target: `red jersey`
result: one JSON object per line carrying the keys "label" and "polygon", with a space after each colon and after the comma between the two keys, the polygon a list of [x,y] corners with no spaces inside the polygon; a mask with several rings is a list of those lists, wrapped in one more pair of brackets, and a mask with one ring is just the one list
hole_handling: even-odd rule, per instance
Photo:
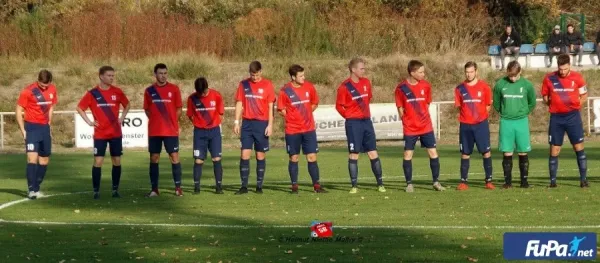
{"label": "red jersey", "polygon": [[316,130],[315,129],[315,124],[312,106],[314,105],[318,105],[319,99],[315,88],[311,82],[305,82],[299,87],[293,87],[291,82],[281,88],[277,104],[277,108],[279,111],[286,110],[285,119],[285,134],[297,134]]}
{"label": "red jersey", "polygon": [[276,98],[273,84],[270,80],[263,78],[257,82],[253,82],[249,79],[244,80],[239,83],[235,96],[235,101],[242,101],[243,111],[242,115],[243,119],[269,121],[269,112],[271,110],[267,104],[275,102]]}
{"label": "red jersey", "polygon": [[78,107],[84,111],[90,108],[95,121],[98,123],[98,127],[94,127],[94,139],[110,139],[122,137],[121,123],[119,121],[119,111],[121,104],[124,108],[129,104],[129,100],[119,87],[111,86],[105,90],[97,86],[86,93],[80,101]]}
{"label": "red jersey", "polygon": [[542,96],[548,96],[550,101],[549,106],[549,113],[567,113],[572,111],[581,109],[580,96],[587,93],[586,83],[581,74],[572,70],[566,77],[560,77],[558,72],[553,72],[546,75],[543,81],[541,92]]}
{"label": "red jersey", "polygon": [[218,91],[211,89],[210,88],[206,96],[198,96],[196,92],[189,96],[187,102],[187,116],[192,118],[193,125],[198,128],[205,129],[215,128],[221,124],[221,117],[224,113],[224,105],[222,97]]}
{"label": "red jersey", "polygon": [[55,86],[51,84],[45,89],[39,88],[37,82],[27,86],[21,93],[18,99],[17,104],[25,109],[24,120],[27,122],[39,124],[49,124],[49,111],[57,102],[57,95]]}
{"label": "red jersey", "polygon": [[144,110],[149,114],[148,133],[149,136],[179,136],[179,125],[177,113],[177,109],[182,108],[182,100],[179,87],[171,83],[161,86],[156,83],[146,89],[144,95]]}
{"label": "red jersey", "polygon": [[406,135],[421,135],[433,131],[432,123],[429,112],[429,105],[432,101],[431,92],[431,87],[430,83],[424,80],[420,81],[416,84],[412,85],[405,80],[398,85],[395,90],[395,94],[396,106],[403,109],[402,121],[403,129],[403,133]]}
{"label": "red jersey", "polygon": [[336,108],[340,115],[346,119],[367,119],[371,117],[369,104],[372,97],[372,87],[370,81],[366,78],[360,78],[358,83],[354,83],[350,77],[339,86],[337,91]]}
{"label": "red jersey", "polygon": [[477,124],[487,119],[489,115],[487,108],[492,102],[491,88],[484,80],[478,80],[475,85],[471,86],[464,82],[455,88],[455,105],[460,108],[459,122],[467,124]]}

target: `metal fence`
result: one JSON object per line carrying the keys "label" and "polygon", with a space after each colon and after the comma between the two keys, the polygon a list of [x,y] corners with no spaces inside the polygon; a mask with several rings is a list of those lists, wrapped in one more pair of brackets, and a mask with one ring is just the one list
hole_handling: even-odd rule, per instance
{"label": "metal fence", "polygon": [[[433,124],[436,126],[436,136],[442,143],[457,140],[458,136],[458,122],[456,117],[458,113],[453,101],[440,101],[431,103],[437,105],[437,123]],[[4,150],[7,144],[7,127],[10,128],[9,133],[13,133],[8,144],[21,147],[22,143],[21,138],[17,141],[13,138],[20,135],[15,118],[15,112],[0,112],[0,150]],[[542,100],[538,99],[538,104],[531,117],[531,129],[532,135],[536,134],[545,136],[549,116],[546,105],[542,105]],[[54,111],[53,123],[57,123],[56,119],[61,119],[63,129],[59,131],[53,131],[53,133],[57,133],[68,141],[68,138],[74,139],[74,120],[72,116],[78,112],[75,111]],[[583,116],[585,129],[588,135],[597,132],[592,123],[592,119],[600,118],[600,116],[594,116],[592,104],[594,100],[600,100],[600,97],[589,97],[584,107]],[[226,113],[224,117],[223,129],[225,134],[232,124],[234,107],[225,107]],[[490,119],[490,129],[491,133],[498,133],[498,116],[493,110]],[[283,130],[283,125],[280,118],[276,117],[275,129],[279,129]],[[182,122],[182,129],[189,125],[189,121]],[[135,109],[129,112],[143,112],[143,110]],[[182,134],[182,138],[189,135]],[[226,138],[234,136],[229,134]],[[184,113],[181,118],[186,118]]]}

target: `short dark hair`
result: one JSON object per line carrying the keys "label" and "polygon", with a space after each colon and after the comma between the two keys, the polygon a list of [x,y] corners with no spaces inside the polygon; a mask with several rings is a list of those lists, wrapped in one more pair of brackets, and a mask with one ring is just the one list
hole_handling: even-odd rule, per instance
{"label": "short dark hair", "polygon": [[504,27],[507,28],[512,28],[512,25],[508,24]]}
{"label": "short dark hair", "polygon": [[407,70],[409,74],[416,71],[420,68],[424,66],[425,65],[421,62],[417,60],[410,60],[407,67]]}
{"label": "short dark hair", "polygon": [[478,68],[477,63],[472,61],[468,61],[464,66],[464,70],[465,69],[469,68],[474,67],[476,71]]}
{"label": "short dark hair", "polygon": [[48,84],[52,82],[53,78],[52,73],[49,71],[45,69],[44,69],[40,71],[38,75],[38,81],[44,84]]}
{"label": "short dark hair", "polygon": [[354,57],[356,58],[352,58],[349,63],[348,66],[349,71],[352,72],[352,68],[356,67],[359,63],[366,63],[366,62],[363,58],[359,57]]}
{"label": "short dark hair", "polygon": [[208,83],[206,78],[204,77],[200,77],[196,79],[194,83],[194,87],[197,93],[199,93],[196,95],[201,95],[207,88],[208,90]]}
{"label": "short dark hair", "polygon": [[569,24],[568,23],[567,28],[572,27],[574,28],[574,25],[573,24]]}
{"label": "short dark hair", "polygon": [[113,67],[109,66],[102,66],[101,68],[100,66],[99,73],[100,75],[104,75],[107,72],[111,71],[115,71]]}
{"label": "short dark hair", "polygon": [[290,66],[288,71],[290,76],[291,77],[295,77],[300,72],[304,72],[304,68],[301,66],[297,64],[295,64]]}
{"label": "short dark hair", "polygon": [[510,62],[509,63],[507,66],[507,72],[511,72],[515,70],[519,71],[520,73],[521,69],[521,66],[519,62],[515,60]]}
{"label": "short dark hair", "polygon": [[571,59],[569,54],[563,54],[565,53],[561,54],[557,57],[557,62],[558,66],[567,65],[565,64],[570,64],[570,61]]}
{"label": "short dark hair", "polygon": [[157,73],[158,69],[167,69],[167,68],[166,64],[162,63],[159,63],[155,65],[154,68],[154,73]]}
{"label": "short dark hair", "polygon": [[257,73],[262,70],[262,66],[260,62],[258,61],[252,61],[249,66],[249,72],[252,73]]}

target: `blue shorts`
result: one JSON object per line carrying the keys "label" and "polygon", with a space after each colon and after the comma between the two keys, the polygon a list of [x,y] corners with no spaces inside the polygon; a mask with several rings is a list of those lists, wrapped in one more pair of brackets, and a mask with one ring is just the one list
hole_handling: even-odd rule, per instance
{"label": "blue shorts", "polygon": [[210,151],[211,157],[214,158],[222,156],[222,139],[221,128],[217,126],[213,128],[208,129],[194,128],[193,154],[194,159],[198,159],[205,160],[207,155],[207,151]]}
{"label": "blue shorts", "polygon": [[566,132],[571,144],[573,145],[585,142],[584,141],[584,135],[583,124],[580,112],[576,110],[568,113],[560,114],[551,114],[548,132],[549,142],[551,145],[560,146],[563,144],[564,136],[565,132]]}
{"label": "blue shorts", "polygon": [[489,125],[489,121],[487,119],[477,124],[472,124],[460,123],[459,134],[459,140],[460,152],[465,155],[471,155],[473,151],[475,144],[477,145],[477,149],[480,154],[485,154],[491,150],[490,135]]}
{"label": "blue shorts", "polygon": [[37,152],[40,157],[49,157],[51,154],[52,144],[51,139],[50,126],[47,124],[40,124],[25,122],[24,126],[26,133],[25,145],[26,147],[26,152]]}
{"label": "blue shorts", "polygon": [[301,147],[302,149],[302,153],[305,155],[314,153],[318,153],[318,147],[316,131],[310,131],[305,133],[293,134],[286,134],[285,137],[287,153],[291,156],[292,155],[298,155],[300,152]]}
{"label": "blue shorts", "polygon": [[347,119],[345,123],[345,128],[347,140],[348,148],[349,153],[363,153],[377,150],[376,143],[376,138],[374,128],[371,119]]}
{"label": "blue shorts", "polygon": [[148,140],[148,148],[150,153],[153,154],[160,154],[162,150],[163,144],[164,142],[164,145],[165,149],[168,154],[177,153],[179,150],[179,137],[177,136],[151,136]]}
{"label": "blue shorts", "polygon": [[265,136],[265,131],[268,125],[268,121],[256,120],[245,119],[242,122],[240,142],[241,141],[241,150],[253,149],[253,144],[256,152],[269,152],[269,137]]}
{"label": "blue shorts", "polygon": [[432,148],[436,148],[436,139],[434,134],[433,131],[420,135],[404,135],[405,144],[404,146],[404,150],[414,150],[417,141],[420,140],[421,146],[428,149]]}
{"label": "blue shorts", "polygon": [[110,155],[111,157],[115,157],[122,156],[123,154],[122,138],[120,136],[119,138],[107,139],[94,139],[94,156],[99,157],[101,156],[104,157],[106,152],[107,145],[110,145]]}

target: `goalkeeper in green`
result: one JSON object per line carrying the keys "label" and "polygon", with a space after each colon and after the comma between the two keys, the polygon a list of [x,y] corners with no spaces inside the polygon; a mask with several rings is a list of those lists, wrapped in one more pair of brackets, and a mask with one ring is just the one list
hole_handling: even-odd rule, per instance
{"label": "goalkeeper in green", "polygon": [[507,76],[500,79],[496,82],[493,93],[493,107],[500,115],[499,149],[503,154],[503,160],[502,164],[504,173],[505,183],[502,188],[507,189],[512,187],[513,152],[517,151],[519,158],[519,166],[521,182],[520,185],[523,189],[530,187],[527,180],[528,176],[529,161],[527,153],[531,151],[530,135],[528,115],[532,112],[536,104],[536,98],[535,91],[531,82],[521,76],[521,66],[517,61],[513,61],[508,64],[507,71]]}

